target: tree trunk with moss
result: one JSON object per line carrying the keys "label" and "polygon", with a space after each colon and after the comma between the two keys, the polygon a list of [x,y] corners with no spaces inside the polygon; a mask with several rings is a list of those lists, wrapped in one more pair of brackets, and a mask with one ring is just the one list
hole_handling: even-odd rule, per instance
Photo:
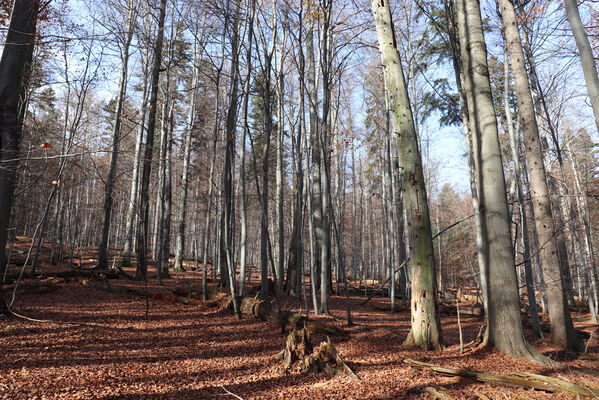
{"label": "tree trunk with moss", "polygon": [[404,168],[403,187],[405,191],[404,202],[407,216],[408,240],[411,256],[409,263],[412,276],[412,298],[411,302],[412,326],[406,342],[415,344],[427,350],[442,348],[443,344],[437,299],[437,288],[431,227],[426,190],[416,132],[400,56],[398,51],[389,3],[382,0],[371,0],[383,66],[385,71],[385,81],[389,96],[391,112],[393,119],[393,130],[396,138],[401,164]]}

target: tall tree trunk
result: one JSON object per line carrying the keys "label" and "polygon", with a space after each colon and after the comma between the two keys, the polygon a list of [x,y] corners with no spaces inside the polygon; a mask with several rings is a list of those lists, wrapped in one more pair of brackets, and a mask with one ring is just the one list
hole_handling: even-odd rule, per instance
{"label": "tall tree trunk", "polygon": [[110,224],[114,200],[113,196],[120,144],[121,136],[123,108],[126,93],[129,57],[129,50],[133,35],[133,24],[135,16],[135,8],[132,2],[127,1],[128,12],[126,26],[125,30],[126,34],[121,56],[122,61],[121,72],[119,80],[119,89],[117,97],[112,135],[112,145],[109,168],[105,183],[105,189],[103,211],[102,234],[101,240],[98,251],[98,260],[95,268],[104,270],[108,268],[108,238],[110,230]]}
{"label": "tall tree trunk", "polygon": [[[20,142],[22,138],[24,116],[26,111],[24,107],[24,97],[31,71],[31,64],[36,35],[36,27],[39,8],[39,2],[35,0],[21,0],[14,3],[9,26],[4,47],[0,61],[0,160],[1,164],[0,173],[0,276],[6,267],[6,259],[5,252],[17,175]],[[9,315],[9,311],[4,299],[3,286],[0,281],[0,315]]]}
{"label": "tall tree trunk", "polygon": [[483,246],[484,265],[488,266],[488,314],[487,343],[511,356],[532,358],[540,361],[544,358],[525,341],[520,314],[519,299],[513,249],[511,239],[505,182],[498,137],[497,123],[493,104],[488,70],[486,46],[483,31],[479,0],[457,0],[457,16],[460,48],[464,73],[464,89],[466,94],[477,178],[479,185],[479,208]]}
{"label": "tall tree trunk", "polygon": [[510,83],[509,62],[507,50],[507,46],[504,46],[504,80],[505,84],[504,97],[504,104],[513,164],[513,183],[515,186],[515,195],[518,205],[518,209],[522,234],[523,258],[525,274],[525,279],[531,319],[531,325],[533,332],[537,338],[542,338],[542,335],[535,294],[532,274],[530,244],[528,224],[528,218],[525,206],[521,179],[519,145],[519,123],[515,130],[509,102]]}
{"label": "tall tree trunk", "polygon": [[331,134],[332,126],[330,118],[331,102],[331,81],[332,59],[331,48],[332,28],[330,23],[332,2],[328,1],[324,8],[326,10],[322,29],[321,42],[321,60],[320,64],[322,72],[323,86],[322,118],[318,132],[318,150],[320,154],[320,163],[321,197],[320,201],[322,214],[319,228],[322,240],[320,261],[321,269],[321,279],[320,283],[321,297],[320,310],[322,314],[329,315],[328,299],[329,297],[331,273],[330,252],[331,241],[330,228],[330,186],[329,139]]}
{"label": "tall tree trunk", "polygon": [[242,137],[240,153],[240,171],[239,175],[240,185],[241,206],[240,223],[240,272],[239,295],[244,297],[245,291],[247,260],[247,201],[246,178],[246,171],[245,167],[246,161],[246,141],[249,129],[248,117],[249,101],[251,86],[252,60],[252,48],[254,32],[254,23],[256,11],[256,7],[255,0],[250,0],[250,19],[247,26],[246,68],[242,107],[243,117]]}
{"label": "tall tree trunk", "polygon": [[583,344],[575,332],[565,294],[557,244],[554,236],[555,230],[539,133],[526,67],[524,54],[518,29],[516,13],[513,3],[508,0],[499,0],[508,50],[510,57],[518,101],[518,105],[526,152],[526,157],[530,175],[531,192],[535,214],[535,223],[541,246],[541,257],[547,293],[552,342],[566,350],[577,351],[581,349]]}
{"label": "tall tree trunk", "polygon": [[133,241],[134,235],[134,228],[137,214],[136,211],[139,189],[139,178],[143,140],[146,117],[148,109],[147,105],[149,90],[149,71],[150,61],[148,56],[144,63],[144,68],[143,91],[141,107],[140,119],[136,141],[132,170],[130,192],[126,216],[125,229],[125,238],[123,246],[123,251],[121,263],[121,267],[127,267],[131,265],[131,252],[134,245]]}
{"label": "tall tree trunk", "polygon": [[[161,151],[161,180],[160,191],[158,196],[160,201],[159,232],[157,275],[158,284],[162,285],[162,279],[170,276],[168,271],[170,255],[170,248],[172,189],[172,172],[171,165],[172,143],[173,116],[174,100],[169,99],[169,84],[165,92],[162,120]],[[170,79],[168,70],[167,72],[167,80]]]}
{"label": "tall tree trunk", "polygon": [[284,130],[285,126],[284,119],[284,81],[283,66],[285,54],[286,32],[284,32],[282,41],[279,44],[279,61],[278,65],[276,93],[277,99],[277,125],[276,176],[276,209],[277,230],[276,260],[279,292],[283,291],[284,275],[284,224],[283,205],[284,201],[283,182],[283,160]]}
{"label": "tall tree trunk", "polygon": [[[218,111],[220,104],[219,100],[220,96],[219,90],[220,78],[220,68],[217,74],[216,85],[217,89],[216,94],[214,117],[214,122],[212,146],[212,155],[209,174],[208,185],[208,199],[205,217],[205,223],[204,240],[202,261],[203,265],[202,280],[202,296],[203,300],[207,300],[207,284],[208,260],[210,237],[210,226],[212,210],[213,200],[214,172],[215,168],[219,120]],[[214,255],[212,258],[212,266],[214,269]]]}
{"label": "tall tree trunk", "polygon": [[233,174],[235,151],[235,135],[237,119],[238,92],[239,78],[239,50],[240,6],[239,1],[234,1],[234,6],[233,15],[231,23],[233,28],[231,43],[231,52],[232,56],[231,65],[231,80],[229,106],[226,119],[225,144],[225,156],[223,174],[224,174],[223,201],[224,205],[223,210],[223,218],[221,244],[221,248],[225,255],[228,280],[228,285],[230,289],[235,314],[237,319],[241,318],[235,290],[235,266],[233,250],[234,222],[233,185]]}
{"label": "tall tree trunk", "polygon": [[154,45],[154,60],[151,75],[151,95],[150,97],[147,135],[142,168],[140,197],[140,225],[138,229],[137,252],[137,263],[135,279],[140,280],[145,280],[147,275],[147,261],[148,239],[149,215],[150,198],[149,197],[149,188],[152,164],[157,107],[160,72],[161,68],[165,21],[167,0],[161,0],[159,9],[158,30]]}
{"label": "tall tree trunk", "polygon": [[385,71],[385,80],[389,94],[393,119],[393,127],[397,142],[399,157],[404,170],[404,180],[403,184],[406,196],[404,200],[407,214],[408,228],[408,241],[410,249],[410,268],[412,276],[412,299],[411,303],[412,319],[412,326],[406,342],[416,344],[426,349],[440,349],[443,344],[438,305],[437,287],[431,226],[424,177],[416,132],[401,60],[397,47],[390,6],[385,0],[372,0],[371,4],[373,9],[382,61]]}
{"label": "tall tree trunk", "polygon": [[197,111],[196,111],[200,70],[200,56],[202,43],[202,39],[194,40],[193,61],[193,68],[191,88],[191,92],[188,115],[184,136],[183,163],[183,168],[181,178],[181,192],[178,204],[178,219],[174,268],[175,271],[183,271],[183,261],[185,254],[185,235],[187,211],[187,202],[189,187],[189,176],[191,152],[193,127],[194,127]]}
{"label": "tall tree trunk", "polygon": [[588,92],[593,110],[596,125],[599,132],[599,79],[594,55],[593,51],[583,26],[578,8],[578,4],[577,0],[565,0],[567,18],[573,34],[575,38],[581,59],[583,71]]}

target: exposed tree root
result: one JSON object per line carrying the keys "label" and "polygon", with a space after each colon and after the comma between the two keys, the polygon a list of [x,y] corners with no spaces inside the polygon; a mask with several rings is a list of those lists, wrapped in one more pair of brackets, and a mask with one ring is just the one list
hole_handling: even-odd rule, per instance
{"label": "exposed tree root", "polygon": [[537,389],[553,393],[558,392],[565,392],[586,397],[595,397],[599,396],[599,388],[590,388],[580,385],[573,384],[559,379],[528,373],[518,373],[514,376],[503,375],[479,372],[468,370],[449,368],[414,360],[407,359],[403,361],[415,368],[429,369],[442,374],[467,378],[482,382],[498,384],[508,386],[514,386]]}

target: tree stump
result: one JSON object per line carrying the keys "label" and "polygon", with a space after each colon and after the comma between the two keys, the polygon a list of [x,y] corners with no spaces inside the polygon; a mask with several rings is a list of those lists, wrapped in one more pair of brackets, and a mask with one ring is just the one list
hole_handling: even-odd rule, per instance
{"label": "tree stump", "polygon": [[305,328],[299,330],[293,329],[287,337],[285,348],[280,355],[283,361],[283,365],[285,369],[290,368],[296,361],[300,361],[301,366],[303,371],[305,368],[305,360],[313,353],[313,347],[311,343],[309,331]]}
{"label": "tree stump", "polygon": [[347,365],[339,355],[336,349],[328,337],[326,342],[321,342],[317,352],[313,354],[313,347],[310,340],[310,329],[306,326],[301,329],[294,329],[288,334],[286,342],[285,349],[279,353],[279,357],[282,361],[284,369],[287,370],[297,363],[301,372],[306,372],[310,371],[313,373],[325,372],[331,376],[344,375],[351,377],[353,379],[359,379],[357,375]]}

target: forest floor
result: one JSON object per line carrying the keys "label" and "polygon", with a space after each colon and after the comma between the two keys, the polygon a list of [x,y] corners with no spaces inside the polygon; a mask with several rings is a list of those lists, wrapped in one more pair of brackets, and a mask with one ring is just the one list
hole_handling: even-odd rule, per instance
{"label": "forest floor", "polygon": [[[286,335],[281,334],[279,326],[249,316],[237,321],[223,300],[191,305],[167,301],[172,288],[202,279],[200,272],[173,273],[160,287],[152,277],[148,281],[148,292],[165,294],[163,298],[108,291],[92,284],[86,278],[46,279],[52,289],[44,293],[18,293],[13,308],[21,314],[48,322],[38,322],[17,318],[0,318],[0,399],[164,399],[280,399],[434,399],[426,388],[433,387],[456,399],[575,399],[573,395],[550,393],[528,389],[459,381],[424,370],[414,369],[403,362],[409,358],[449,367],[510,375],[518,371],[544,375],[591,387],[599,387],[599,376],[572,368],[599,369],[599,358],[591,360],[558,352],[548,340],[536,340],[527,329],[527,339],[544,354],[564,364],[567,368],[550,368],[519,359],[513,359],[491,349],[470,347],[460,356],[457,317],[442,316],[442,327],[447,350],[427,352],[412,346],[401,346],[409,330],[410,315],[408,309],[395,314],[383,310],[389,306],[389,300],[375,297],[365,305],[359,305],[365,297],[351,296],[352,316],[356,325],[348,328],[345,324],[345,296],[331,296],[331,316],[316,318],[344,329],[350,334],[344,339],[332,339],[340,355],[361,379],[355,380],[342,376],[293,372],[282,373],[276,354],[285,346]],[[574,314],[576,327],[595,334],[588,348],[588,353],[599,353],[599,327]],[[475,339],[483,322],[482,317],[463,317],[461,321],[465,343]],[[134,287],[143,291],[145,284],[124,278],[109,280],[110,285]],[[285,296],[282,307],[299,311],[304,303]],[[66,265],[52,266],[42,265],[38,272],[68,270]],[[22,280],[23,288],[34,288],[38,278]],[[324,337],[313,337],[313,344],[317,345]]]}

